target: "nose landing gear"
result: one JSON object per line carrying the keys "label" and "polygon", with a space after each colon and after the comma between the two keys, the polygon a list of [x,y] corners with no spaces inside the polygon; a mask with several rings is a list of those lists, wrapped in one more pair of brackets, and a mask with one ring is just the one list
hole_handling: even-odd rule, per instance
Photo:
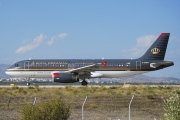
{"label": "nose landing gear", "polygon": [[29,77],[27,80],[26,86],[30,86],[30,81],[29,83],[30,79]]}
{"label": "nose landing gear", "polygon": [[27,82],[26,85],[29,86],[30,86],[30,82]]}

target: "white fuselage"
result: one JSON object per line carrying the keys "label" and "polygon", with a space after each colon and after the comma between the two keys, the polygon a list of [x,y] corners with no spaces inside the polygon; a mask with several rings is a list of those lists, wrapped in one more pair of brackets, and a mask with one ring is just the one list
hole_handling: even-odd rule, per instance
{"label": "white fuselage", "polygon": [[[91,78],[98,78],[96,77],[105,78],[114,78],[123,77],[135,75],[145,73],[149,71],[93,71],[95,72],[91,72]],[[6,71],[6,74],[12,76],[17,77],[32,78],[52,78],[52,71]],[[63,71],[61,72],[65,72],[67,71]]]}

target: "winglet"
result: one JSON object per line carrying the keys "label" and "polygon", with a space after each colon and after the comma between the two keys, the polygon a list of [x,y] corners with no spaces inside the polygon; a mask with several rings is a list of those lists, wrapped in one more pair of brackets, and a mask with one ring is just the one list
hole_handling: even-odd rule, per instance
{"label": "winglet", "polygon": [[106,67],[107,65],[107,61],[105,61],[101,63],[102,65],[102,66]]}

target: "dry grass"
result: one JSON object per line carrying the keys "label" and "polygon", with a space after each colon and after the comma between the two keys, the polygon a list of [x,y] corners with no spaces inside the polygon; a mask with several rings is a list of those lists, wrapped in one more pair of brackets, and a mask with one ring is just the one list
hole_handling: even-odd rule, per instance
{"label": "dry grass", "polygon": [[81,107],[85,97],[87,94],[88,98],[85,107],[85,114],[86,120],[90,120],[95,119],[95,120],[114,119],[119,119],[123,120],[128,118],[128,108],[129,102],[132,96],[135,95],[131,108],[132,114],[132,119],[135,120],[154,119],[154,118],[158,119],[162,118],[164,112],[163,109],[163,102],[162,97],[167,98],[175,92],[180,93],[180,87],[164,86],[145,86],[141,85],[139,86],[132,86],[128,88],[124,88],[121,86],[114,86],[108,87],[104,86],[96,87],[90,86],[92,87],[79,87],[67,86],[64,88],[39,88],[38,86],[26,88],[13,87],[11,88],[0,88],[0,119],[9,119],[8,114],[14,115],[13,119],[19,119],[18,116],[19,110],[22,105],[28,103],[33,103],[34,97],[37,97],[37,102],[41,102],[49,99],[56,98],[60,97],[70,104],[71,110],[72,111],[70,119],[72,120],[77,119],[81,119]]}

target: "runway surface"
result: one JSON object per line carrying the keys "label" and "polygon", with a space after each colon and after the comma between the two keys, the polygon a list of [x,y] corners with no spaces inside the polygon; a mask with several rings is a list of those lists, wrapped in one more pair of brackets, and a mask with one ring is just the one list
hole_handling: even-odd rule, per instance
{"label": "runway surface", "polygon": [[[87,86],[77,85],[39,85],[39,88],[64,88],[68,86],[73,87],[85,87]],[[13,85],[15,86],[7,85],[0,85],[0,88],[5,88],[18,87],[22,88],[35,87],[34,85],[27,86],[25,85]],[[86,87],[102,87],[102,86],[107,88],[112,87],[118,87],[123,85],[89,85]],[[174,87],[180,87],[180,85],[142,85],[145,86],[156,87],[160,86],[165,87],[169,86]],[[141,85],[130,85],[130,87],[133,86],[143,86]]]}

